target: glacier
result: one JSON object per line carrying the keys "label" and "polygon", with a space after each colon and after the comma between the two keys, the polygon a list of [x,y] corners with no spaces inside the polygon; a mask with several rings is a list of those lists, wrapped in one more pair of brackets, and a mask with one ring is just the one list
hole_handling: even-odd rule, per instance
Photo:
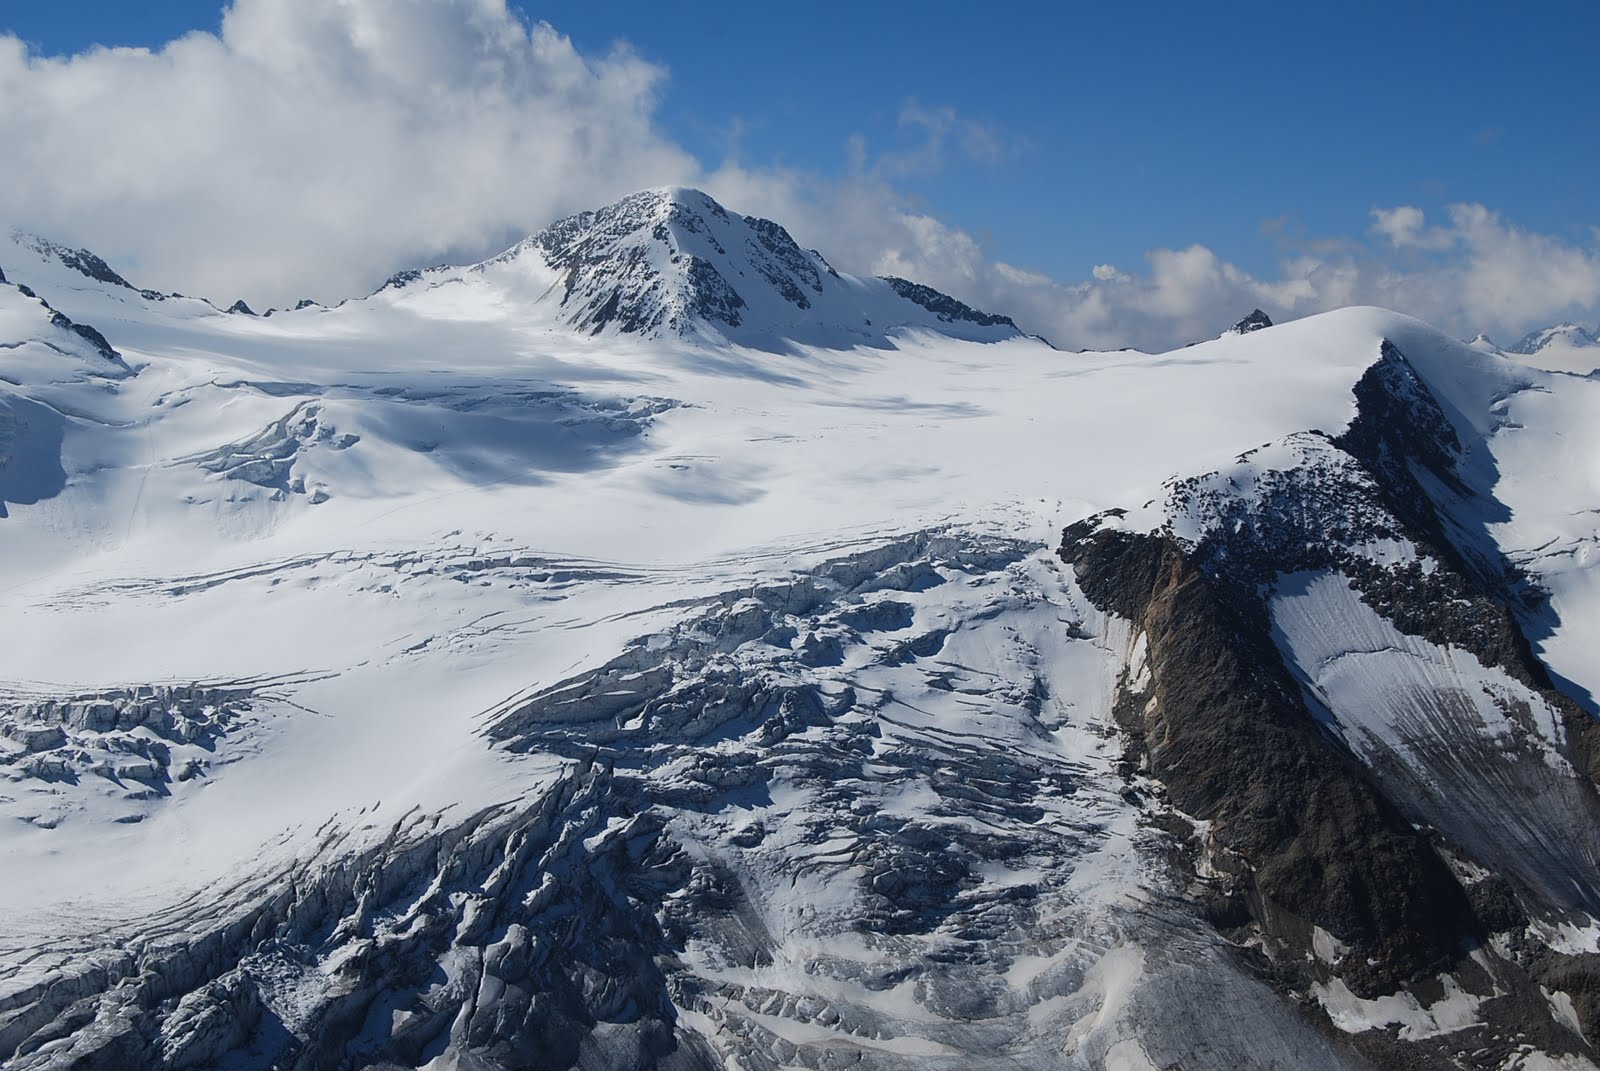
{"label": "glacier", "polygon": [[1593,1067],[1600,1005],[1595,809],[1599,383],[1529,366],[1384,309],[1360,308],[1240,331],[1167,354],[1069,352],[914,282],[844,276],[773,223],[737,215],[697,191],[669,187],[567,219],[482,264],[403,271],[369,297],[255,315],[134,286],[92,254],[17,235],[0,252],[0,1059],[8,1067],[855,1068]]}

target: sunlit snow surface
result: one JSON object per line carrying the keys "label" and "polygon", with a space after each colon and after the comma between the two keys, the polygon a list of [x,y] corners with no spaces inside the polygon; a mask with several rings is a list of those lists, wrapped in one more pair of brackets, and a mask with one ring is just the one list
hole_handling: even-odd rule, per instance
{"label": "sunlit snow surface", "polygon": [[[570,336],[467,286],[254,318],[97,284],[43,259],[3,265],[73,320],[102,330],[138,374],[129,378],[55,338],[13,287],[0,287],[0,363],[0,708],[22,720],[54,702],[66,742],[7,739],[13,779],[0,784],[0,995],[26,989],[53,971],[150,937],[206,933],[289,873],[549,793],[585,763],[587,726],[515,717],[552,686],[656,650],[686,687],[726,669],[854,702],[836,725],[796,727],[776,756],[857,747],[848,797],[822,791],[814,768],[768,760],[759,786],[696,778],[698,755],[759,766],[759,725],[604,721],[605,732],[681,844],[735,867],[759,912],[764,954],[750,959],[727,933],[687,944],[682,965],[721,999],[680,1008],[681,1022],[729,1053],[751,1037],[956,1067],[966,1052],[1049,1052],[1090,1066],[1159,1067],[1185,1057],[1185,1023],[1227,1014],[1261,1018],[1252,1043],[1302,1067],[1334,1059],[1264,989],[1225,970],[1223,954],[1165,901],[1160,844],[1120,794],[1109,702],[1135,638],[1088,606],[1050,550],[1064,525],[1101,510],[1157,502],[1169,477],[1215,471],[1250,449],[1310,429],[1336,435],[1354,415],[1351,387],[1391,339],[1475,440],[1472,476],[1507,508],[1477,521],[1554,595],[1537,651],[1579,697],[1600,691],[1591,653],[1600,642],[1600,383],[1513,366],[1392,313],[1357,308],[1160,355],[1063,353],[1030,338],[983,344],[906,330],[890,348],[762,350]],[[863,935],[864,810],[944,836],[1038,842],[974,865],[950,924],[922,921],[901,939]],[[1354,694],[1303,622],[1356,612],[1326,577],[1285,595],[1274,618],[1317,687]],[[984,903],[1024,885],[1038,907],[978,965],[941,969]],[[945,751],[1037,780],[1027,799],[954,806],[964,786],[940,773]],[[684,631],[759,612],[765,631],[718,647]],[[826,600],[786,608],[769,593],[804,576],[832,577]],[[1340,719],[1355,747],[1394,747],[1384,726]],[[1425,676],[1454,655],[1420,647],[1391,655]],[[273,1011],[291,1025],[298,988],[285,982]],[[886,983],[892,963],[921,963],[915,984]],[[1361,619],[1350,630],[1382,647],[1381,627]],[[588,852],[625,828],[591,829]],[[1222,1030],[1211,1059],[1233,1067]]]}

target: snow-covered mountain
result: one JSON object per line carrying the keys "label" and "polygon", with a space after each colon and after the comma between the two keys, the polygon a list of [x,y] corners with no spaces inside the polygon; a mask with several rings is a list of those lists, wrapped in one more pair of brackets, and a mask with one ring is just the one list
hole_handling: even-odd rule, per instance
{"label": "snow-covered mountain", "polygon": [[410,269],[391,278],[375,295],[405,304],[490,300],[523,316],[542,316],[584,334],[636,334],[647,338],[688,337],[766,347],[808,343],[832,346],[879,344],[893,332],[920,328],[957,338],[990,341],[1017,337],[1020,333],[1009,317],[981,312],[933,289],[898,278],[858,278],[839,274],[817,251],[802,249],[779,223],[732,213],[700,190],[670,187],[635,194],[607,207],[563,219],[488,261],[462,268]]}
{"label": "snow-covered mountain", "polygon": [[560,223],[485,264],[402,276],[369,298],[256,316],[134,287],[90,254],[17,238],[0,258],[0,1042],[6,1068],[1488,1068],[1593,1069],[1600,1026],[1600,670],[1599,381],[1533,369],[1380,308],[1351,309],[1270,327],[1253,316],[1219,338],[1163,355],[1064,353],[913,283],[837,278],[774,225],[741,218],[690,191],[654,191]]}
{"label": "snow-covered mountain", "polygon": [[1583,326],[1572,323],[1565,323],[1531,331],[1504,352],[1527,364],[1549,370],[1566,371],[1587,374],[1600,367],[1600,339]]}

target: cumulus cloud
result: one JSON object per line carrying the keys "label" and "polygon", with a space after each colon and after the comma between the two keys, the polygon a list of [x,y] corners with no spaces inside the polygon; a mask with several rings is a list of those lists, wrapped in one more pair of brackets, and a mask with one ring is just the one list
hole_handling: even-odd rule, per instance
{"label": "cumulus cloud", "polygon": [[1408,206],[1374,212],[1374,248],[1347,239],[1298,242],[1300,252],[1281,261],[1271,275],[1251,274],[1204,245],[1150,250],[1141,271],[1109,264],[1094,265],[1087,280],[1068,281],[996,259],[977,239],[920,209],[879,174],[829,183],[801,172],[727,166],[705,176],[707,190],[736,210],[782,221],[802,244],[817,246],[842,271],[903,276],[935,286],[979,307],[1011,315],[1022,326],[1064,347],[1163,350],[1213,335],[1258,306],[1280,321],[1356,304],[1380,304],[1426,319],[1467,338],[1481,329],[1509,338],[1558,319],[1592,320],[1600,309],[1600,232],[1585,246],[1517,228],[1480,204],[1449,207],[1447,225],[1430,228],[1422,211]]}
{"label": "cumulus cloud", "polygon": [[0,35],[0,138],[7,147],[7,181],[0,184],[0,220],[95,249],[144,284],[263,305],[362,293],[399,266],[483,257],[567,213],[603,204],[636,189],[672,183],[698,184],[736,211],[776,219],[845,272],[902,275],[942,289],[1071,347],[1164,349],[1212,335],[1256,306],[1281,320],[1356,303],[1386,304],[1466,335],[1482,328],[1506,337],[1558,318],[1592,318],[1600,307],[1600,230],[1573,240],[1526,231],[1479,204],[1451,205],[1437,224],[1412,204],[1372,210],[1367,240],[1303,240],[1270,274],[1251,273],[1204,245],[1150,250],[1143,266],[1094,264],[1083,281],[1057,280],[1031,267],[1007,262],[903,192],[899,182],[941,167],[950,153],[992,164],[1015,154],[1006,136],[949,108],[906,101],[899,118],[905,143],[882,153],[853,138],[853,166],[843,179],[733,159],[709,168],[663,134],[654,115],[669,74],[623,47],[601,56],[582,55],[555,28],[525,21],[499,0],[233,0],[219,34],[193,33],[157,51],[99,48],[71,58],[35,57],[15,38]]}
{"label": "cumulus cloud", "polygon": [[[1067,347],[1166,349],[1213,335],[1257,306],[1281,321],[1356,304],[1379,304],[1426,319],[1467,338],[1481,329],[1506,339],[1559,319],[1593,322],[1600,309],[1600,234],[1590,234],[1587,244],[1517,228],[1480,204],[1449,206],[1446,224],[1429,227],[1421,210],[1405,207],[1375,212],[1377,247],[1364,247],[1348,240],[1301,243],[1308,250],[1282,260],[1270,276],[1249,272],[1202,245],[1151,250],[1141,271],[1099,263],[1083,281],[1065,281],[994,259],[974,238],[898,201],[891,187],[880,186],[822,193],[819,208],[795,205],[787,209],[814,242],[835,235],[852,256],[843,267],[905,275],[946,290],[971,303],[1012,315],[1023,326]],[[767,191],[774,208],[793,186]]]}
{"label": "cumulus cloud", "polygon": [[66,59],[31,56],[15,37],[0,38],[0,142],[7,146],[7,181],[0,184],[0,220],[87,245],[129,267],[145,285],[280,304],[300,295],[343,297],[399,266],[507,243],[559,216],[644,187],[696,178],[698,162],[658,133],[652,116],[666,73],[624,49],[589,59],[547,24],[526,24],[499,0],[394,3],[389,0],[237,0],[225,13],[220,34],[192,33],[160,49],[97,49]]}
{"label": "cumulus cloud", "polygon": [[1375,208],[1371,211],[1372,223],[1371,232],[1388,240],[1389,244],[1396,248],[1440,249],[1449,247],[1455,241],[1449,234],[1437,228],[1430,230],[1425,228],[1425,214],[1418,207],[1406,205],[1389,209]]}
{"label": "cumulus cloud", "polygon": [[844,181],[828,182],[799,171],[750,168],[729,164],[706,176],[706,189],[736,210],[782,221],[802,244],[817,246],[842,271],[903,276],[935,286],[979,307],[1011,315],[1020,325],[1064,347],[1163,350],[1212,336],[1258,306],[1280,321],[1356,304],[1376,304],[1407,312],[1468,338],[1482,329],[1506,339],[1559,319],[1593,320],[1600,311],[1600,229],[1584,245],[1517,228],[1480,204],[1451,205],[1444,225],[1430,226],[1423,211],[1411,205],[1373,211],[1372,246],[1349,238],[1301,240],[1270,276],[1248,272],[1204,245],[1150,250],[1142,269],[1097,263],[1084,281],[1063,280],[997,259],[977,239],[922,210],[879,170],[860,171]]}

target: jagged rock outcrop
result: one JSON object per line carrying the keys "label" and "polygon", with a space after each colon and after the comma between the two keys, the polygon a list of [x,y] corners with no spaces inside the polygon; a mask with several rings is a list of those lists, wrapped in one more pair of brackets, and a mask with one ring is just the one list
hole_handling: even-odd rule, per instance
{"label": "jagged rock outcrop", "polygon": [[[799,344],[837,346],[884,345],[891,332],[917,328],[986,342],[1021,336],[1011,318],[981,312],[931,288],[899,279],[842,276],[817,252],[802,248],[778,222],[732,213],[702,191],[673,187],[636,193],[613,204],[562,219],[491,260],[471,267],[399,271],[374,294],[395,297],[440,286],[478,286],[516,291],[565,328],[585,334],[614,333],[650,337],[737,343],[770,349]],[[527,290],[531,278],[542,280],[538,291]]]}
{"label": "jagged rock outcrop", "polygon": [[981,326],[1003,326],[1015,328],[1015,323],[1009,317],[981,312],[930,287],[892,276],[883,276],[883,280],[900,296],[921,305],[937,315],[941,321],[949,323],[960,321],[975,323]]}
{"label": "jagged rock outcrop", "polygon": [[[1144,643],[1116,711],[1133,742],[1129,760],[1164,785],[1178,811],[1202,822],[1209,868],[1223,875],[1213,915],[1223,927],[1244,925],[1262,937],[1280,983],[1327,997],[1333,984],[1369,997],[1447,975],[1481,996],[1478,1013],[1488,1022],[1518,1022],[1551,981],[1553,954],[1586,1037],[1600,1024],[1590,998],[1600,956],[1553,953],[1527,941],[1531,918],[1551,923],[1600,909],[1600,802],[1594,784],[1594,720],[1552,687],[1519,624],[1518,610],[1535,595],[1468,522],[1479,495],[1459,470],[1462,444],[1445,413],[1397,348],[1385,342],[1378,360],[1354,388],[1358,416],[1341,436],[1306,433],[1241,456],[1233,468],[1172,483],[1153,530],[1115,516],[1093,518],[1067,529],[1060,552],[1095,605],[1135,623]],[[1486,976],[1467,953],[1492,946],[1500,958]],[[1570,1035],[1540,1043],[1578,1045]]]}
{"label": "jagged rock outcrop", "polygon": [[1257,308],[1233,325],[1229,330],[1232,334],[1246,334],[1273,326],[1271,319],[1262,309]]}

